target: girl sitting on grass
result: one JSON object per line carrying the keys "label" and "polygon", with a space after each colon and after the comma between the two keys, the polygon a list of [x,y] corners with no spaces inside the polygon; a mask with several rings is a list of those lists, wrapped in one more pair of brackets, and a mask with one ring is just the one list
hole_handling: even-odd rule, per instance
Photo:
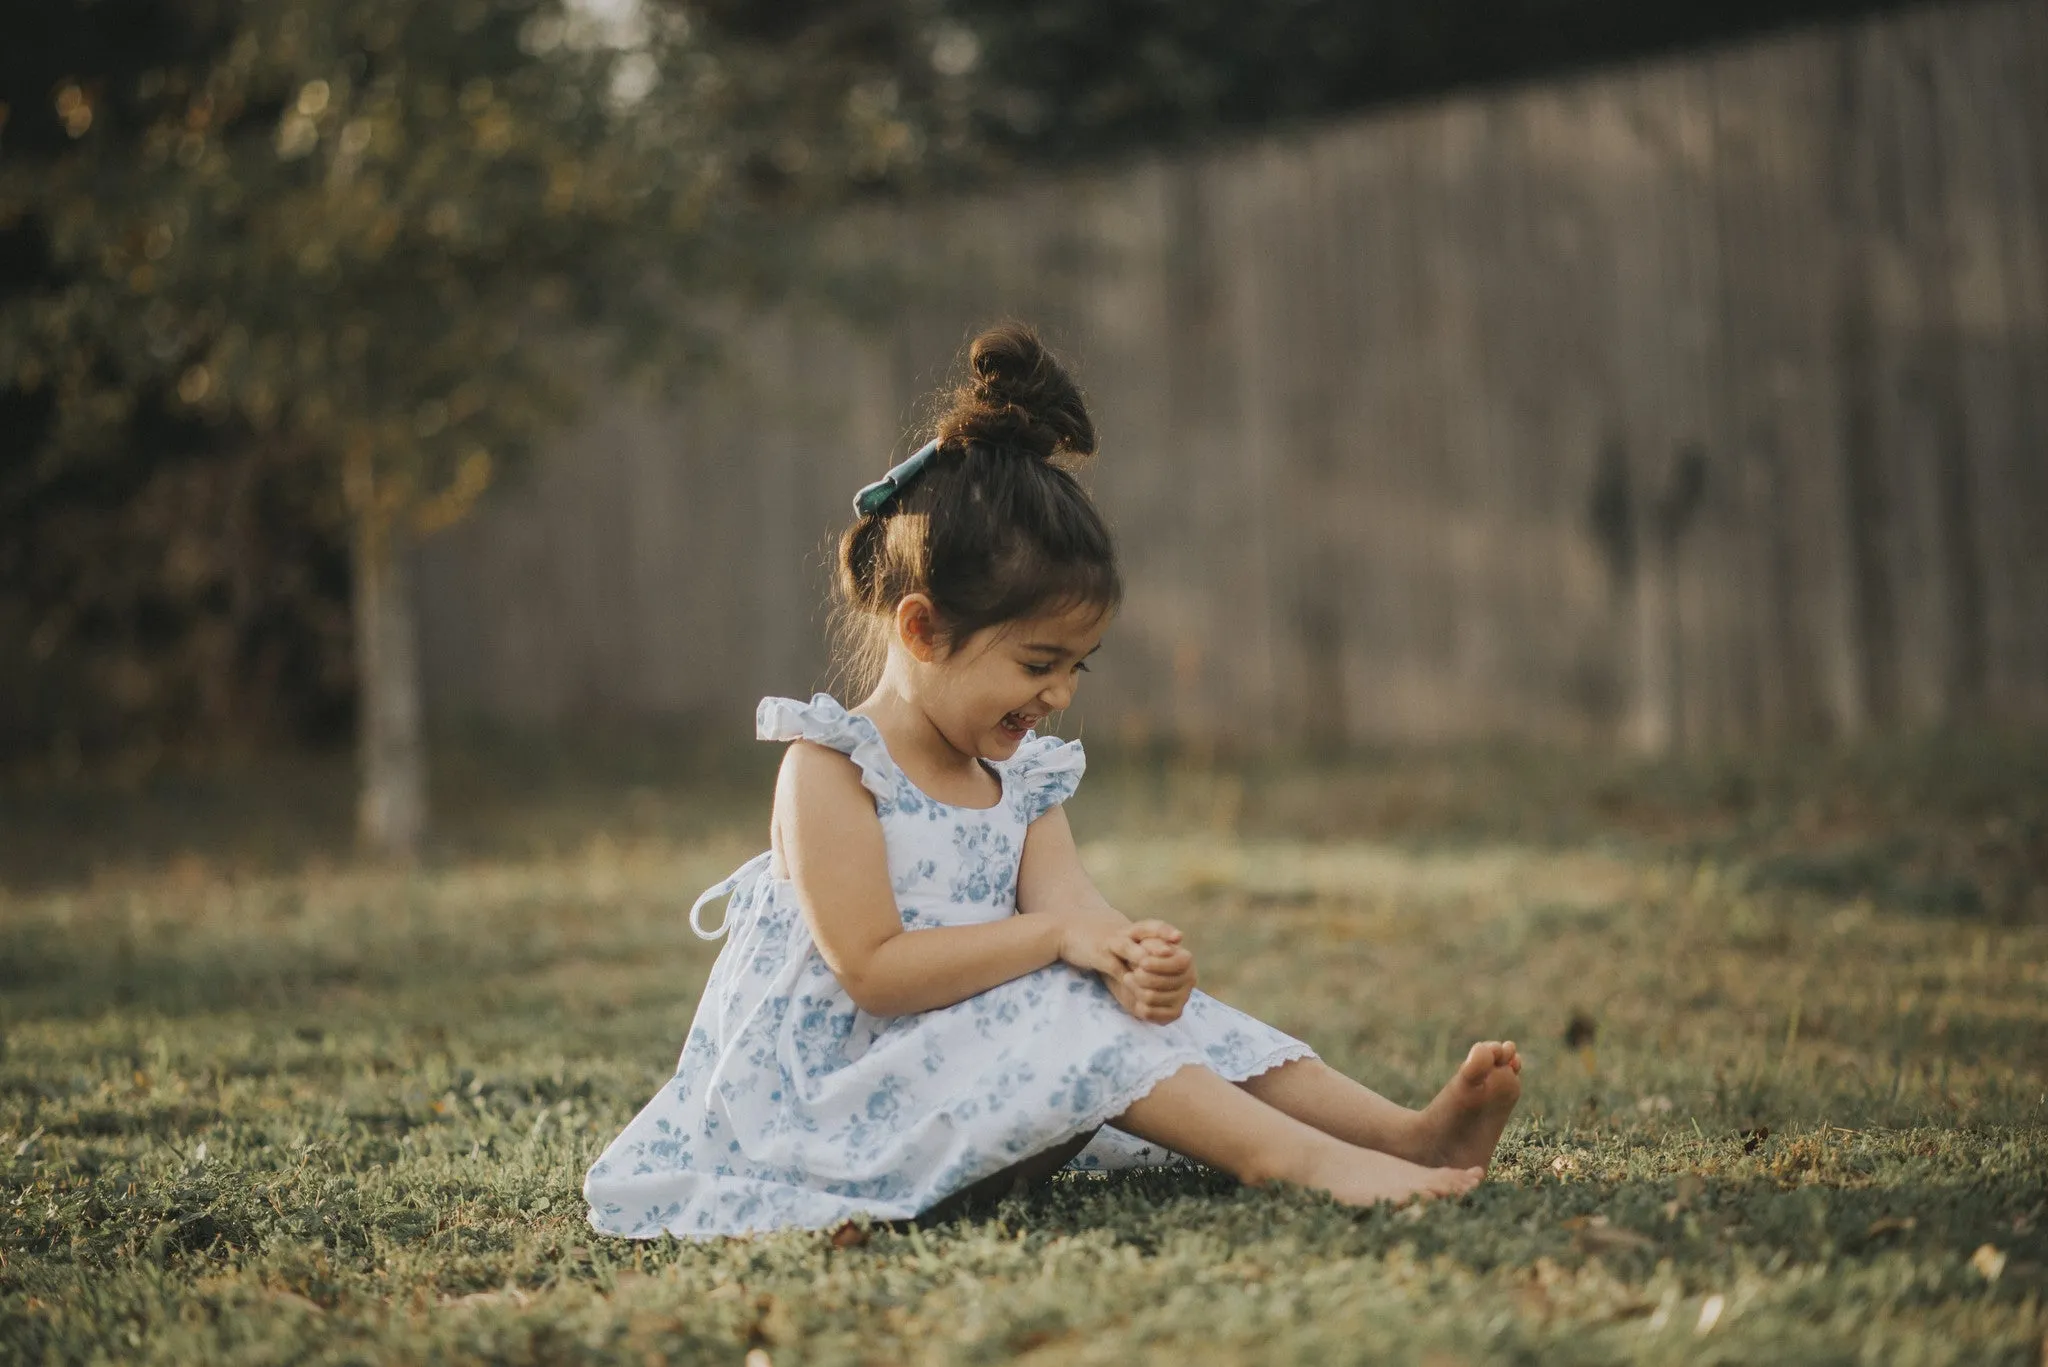
{"label": "girl sitting on grass", "polygon": [[[933,441],[856,498],[857,520],[840,537],[836,595],[873,691],[852,711],[819,693],[809,701],[765,698],[757,710],[759,737],[788,745],[773,802],[771,847],[699,898],[690,919],[700,935],[731,937],[714,965],[674,1076],[591,1166],[585,1185],[593,1227],[627,1237],[685,1238],[909,1217],[1073,1163],[1087,1168],[1197,1159],[1250,1183],[1301,1184],[1354,1204],[1463,1193],[1479,1182],[1518,1095],[1520,1062],[1514,1044],[1481,1042],[1419,1113],[1391,1102],[1323,1064],[1306,1044],[1195,990],[1196,968],[1180,932],[1160,920],[1132,921],[1108,904],[1083,870],[1062,805],[1084,771],[1080,743],[1033,732],[1069,703],[1122,595],[1108,528],[1071,471],[1096,448],[1080,392],[1032,331],[1001,327],[981,336]],[[724,927],[705,932],[698,913],[730,893]]]}

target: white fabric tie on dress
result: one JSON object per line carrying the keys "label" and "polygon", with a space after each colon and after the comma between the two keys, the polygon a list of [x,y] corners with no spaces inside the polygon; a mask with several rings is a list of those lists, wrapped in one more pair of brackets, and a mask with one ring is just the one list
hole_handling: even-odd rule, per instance
{"label": "white fabric tie on dress", "polygon": [[[907,1219],[975,1181],[1105,1124],[1178,1069],[1197,1063],[1234,1082],[1314,1051],[1301,1042],[1196,990],[1179,1020],[1162,1026],[1132,1020],[1097,976],[1055,963],[936,1010],[882,1018],[860,1011],[815,946],[791,882],[767,876],[767,850],[698,897],[690,912],[693,932],[722,941],[672,1076],[591,1166],[584,1183],[593,1229],[630,1237],[709,1237],[791,1227],[831,1228],[849,1218]],[[1016,878],[1031,822],[1073,794],[1085,768],[1080,744],[1028,736],[1010,760],[998,762],[1004,798],[989,809],[945,805],[919,790],[894,763],[874,723],[820,694],[809,703],[769,697],[757,708],[757,735],[779,741],[808,740],[845,754],[858,766],[882,827],[890,883],[906,930],[993,923],[1017,915]],[[1112,1128],[1101,1128],[1075,1167],[1154,1165],[1172,1155]],[[717,929],[705,927],[704,907],[725,894],[735,898]]]}
{"label": "white fabric tie on dress", "polygon": [[746,862],[726,878],[706,889],[694,902],[689,914],[689,924],[694,933],[702,939],[712,941],[722,938],[729,927],[729,909],[716,929],[707,930],[701,922],[701,913],[706,904],[730,893],[754,871],[767,867],[773,851],[765,851]]}

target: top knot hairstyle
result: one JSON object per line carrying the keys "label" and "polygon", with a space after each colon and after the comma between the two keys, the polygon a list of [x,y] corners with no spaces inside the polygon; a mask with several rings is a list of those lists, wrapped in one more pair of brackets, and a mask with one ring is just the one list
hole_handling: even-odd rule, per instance
{"label": "top knot hairstyle", "polygon": [[941,649],[949,653],[980,630],[1008,621],[1084,606],[1111,613],[1121,601],[1122,586],[1109,529],[1075,474],[1096,451],[1095,429],[1077,385],[1029,326],[1008,324],[983,332],[969,346],[967,379],[952,390],[934,429],[938,451],[886,506],[858,517],[838,538],[834,624],[849,685],[863,694],[879,681],[896,606],[908,594],[922,593],[933,601]]}

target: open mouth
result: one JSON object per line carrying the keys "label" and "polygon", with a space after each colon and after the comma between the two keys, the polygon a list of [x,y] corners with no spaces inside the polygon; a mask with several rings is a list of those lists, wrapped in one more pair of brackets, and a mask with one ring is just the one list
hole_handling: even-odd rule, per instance
{"label": "open mouth", "polygon": [[1004,716],[999,727],[1007,735],[1013,738],[1020,739],[1043,720],[1043,715],[1023,712],[1013,712]]}

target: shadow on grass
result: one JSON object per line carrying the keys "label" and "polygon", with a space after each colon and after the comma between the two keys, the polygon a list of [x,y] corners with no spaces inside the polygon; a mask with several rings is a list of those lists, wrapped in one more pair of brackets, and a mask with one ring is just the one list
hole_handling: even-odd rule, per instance
{"label": "shadow on grass", "polygon": [[1189,1237],[1243,1247],[1280,1237],[1315,1245],[1320,1256],[1374,1257],[1404,1246],[1417,1259],[1446,1256],[1476,1271],[1532,1266],[1543,1257],[1568,1267],[1598,1260],[1624,1279],[1643,1279],[1666,1259],[1679,1269],[1722,1272],[1738,1263],[1779,1267],[1864,1262],[1895,1253],[1939,1261],[1965,1259],[1987,1241],[2008,1254],[2005,1276],[2023,1291],[2048,1291],[2048,1214],[2038,1182],[2022,1170],[1987,1177],[1959,1167],[1888,1184],[1853,1174],[1845,1185],[1673,1175],[1670,1179],[1526,1184],[1496,1179],[1462,1200],[1404,1208],[1348,1209],[1313,1192],[1252,1190],[1206,1167],[1062,1176],[1018,1194],[920,1225],[929,1231],[966,1230],[991,1221],[1046,1237],[1080,1237],[1102,1231],[1147,1257]]}

